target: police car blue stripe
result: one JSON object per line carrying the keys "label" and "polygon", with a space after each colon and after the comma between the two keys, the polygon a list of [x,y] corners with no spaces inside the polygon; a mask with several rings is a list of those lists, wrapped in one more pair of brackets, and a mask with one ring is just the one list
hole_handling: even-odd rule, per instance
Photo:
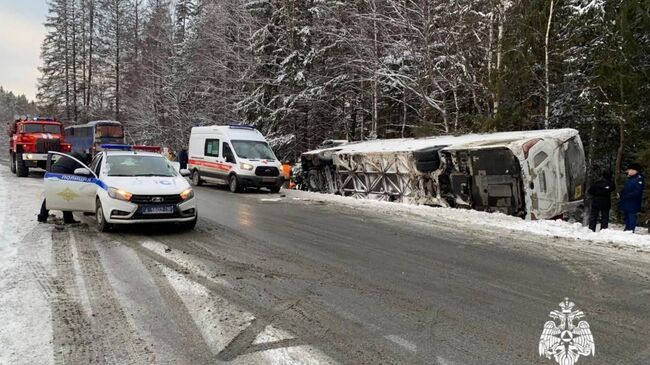
{"label": "police car blue stripe", "polygon": [[55,173],[47,172],[44,176],[45,179],[52,178],[65,181],[72,181],[86,183],[93,183],[97,185],[104,190],[108,190],[108,186],[102,181],[98,179],[89,177],[75,175],[71,175]]}

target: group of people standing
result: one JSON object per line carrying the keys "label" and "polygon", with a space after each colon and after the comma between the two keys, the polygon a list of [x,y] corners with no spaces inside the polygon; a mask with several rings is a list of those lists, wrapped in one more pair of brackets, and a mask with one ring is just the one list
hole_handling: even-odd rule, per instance
{"label": "group of people standing", "polygon": [[[641,166],[637,163],[631,163],[626,168],[627,179],[622,190],[619,195],[619,202],[618,207],[624,217],[625,231],[634,231],[637,224],[637,217],[642,207],[644,184],[644,177],[641,173]],[[608,228],[611,205],[612,194],[616,189],[611,171],[605,171],[600,179],[591,185],[588,191],[591,198],[591,209],[589,219],[589,228],[595,232],[599,220],[600,221],[602,230]]]}

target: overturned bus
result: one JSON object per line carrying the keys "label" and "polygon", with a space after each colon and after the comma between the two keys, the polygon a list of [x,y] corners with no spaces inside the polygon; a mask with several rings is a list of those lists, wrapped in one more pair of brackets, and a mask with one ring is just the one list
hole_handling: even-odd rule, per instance
{"label": "overturned bus", "polygon": [[434,137],[415,139],[396,139],[355,142],[307,152],[300,157],[306,190],[362,198],[446,207],[455,207],[503,213],[529,219],[548,219],[572,213],[582,207],[586,170],[583,146],[577,131],[573,129],[546,130]]}

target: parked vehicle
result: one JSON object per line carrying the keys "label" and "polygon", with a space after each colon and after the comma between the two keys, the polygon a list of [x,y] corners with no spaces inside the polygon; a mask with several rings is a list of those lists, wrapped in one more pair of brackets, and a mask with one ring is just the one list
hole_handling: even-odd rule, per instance
{"label": "parked vehicle", "polygon": [[125,144],[124,133],[124,129],[119,121],[101,120],[99,121],[92,121],[86,124],[76,125],[65,128],[66,139],[72,146],[72,152],[76,152],[85,155],[88,160],[98,152],[102,150],[102,145],[109,144]]}
{"label": "parked vehicle", "polygon": [[192,128],[190,139],[188,168],[192,174],[192,182],[196,187],[205,182],[228,185],[232,192],[240,192],[247,188],[267,188],[272,192],[279,192],[285,180],[281,173],[281,164],[262,134],[254,126],[240,125],[228,125],[226,126],[216,126],[196,127]]}
{"label": "parked vehicle", "polygon": [[305,182],[309,190],[382,200],[499,212],[531,219],[547,219],[576,211],[583,205],[586,168],[583,147],[577,131],[572,129],[547,130],[408,139],[378,140],[347,144],[303,153],[301,160]]}
{"label": "parked vehicle", "polygon": [[65,140],[63,130],[63,124],[52,118],[46,117],[23,117],[12,122],[8,131],[10,138],[10,145],[9,152],[11,164],[10,165],[11,171],[19,177],[24,177],[28,176],[30,168],[38,168],[45,169],[48,151],[69,152],[71,147]]}
{"label": "parked vehicle", "polygon": [[183,229],[192,229],[196,224],[198,215],[194,192],[184,176],[189,176],[189,171],[185,170],[178,172],[168,160],[149,146],[118,146],[109,146],[95,155],[89,166],[67,154],[52,152],[51,155],[73,159],[83,167],[75,170],[73,174],[46,173],[44,177],[46,208],[58,210],[94,213],[99,231],[107,231],[114,225],[145,223],[176,223]]}

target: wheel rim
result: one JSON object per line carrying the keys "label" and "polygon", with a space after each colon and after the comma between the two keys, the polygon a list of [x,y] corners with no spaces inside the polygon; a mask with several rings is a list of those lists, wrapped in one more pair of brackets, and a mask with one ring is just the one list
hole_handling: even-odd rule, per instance
{"label": "wheel rim", "polygon": [[235,177],[231,177],[230,182],[230,188],[232,192],[236,191],[237,185],[236,179]]}
{"label": "wheel rim", "polygon": [[195,171],[192,176],[192,178],[194,185],[198,185],[199,181],[199,179],[198,172]]}

